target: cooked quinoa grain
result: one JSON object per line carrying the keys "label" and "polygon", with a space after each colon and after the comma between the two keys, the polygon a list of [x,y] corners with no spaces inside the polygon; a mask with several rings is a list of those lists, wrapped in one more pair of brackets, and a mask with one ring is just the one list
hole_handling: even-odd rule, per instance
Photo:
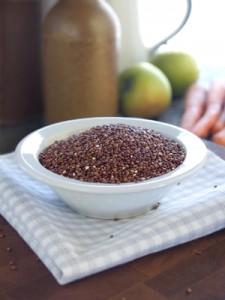
{"label": "cooked quinoa grain", "polygon": [[185,157],[185,152],[182,146],[175,141],[154,130],[144,129],[140,127],[123,124],[113,124],[109,125],[97,126],[86,131],[63,140],[56,141],[45,149],[39,156],[39,161],[44,167],[53,172],[60,175],[82,181],[100,183],[118,183],[138,182],[168,173],[178,167],[183,161]]}

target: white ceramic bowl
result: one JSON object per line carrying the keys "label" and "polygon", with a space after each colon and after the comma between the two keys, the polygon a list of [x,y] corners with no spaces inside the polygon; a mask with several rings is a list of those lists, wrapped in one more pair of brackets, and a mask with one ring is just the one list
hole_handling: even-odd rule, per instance
{"label": "white ceramic bowl", "polygon": [[[133,217],[144,213],[150,210],[154,205],[163,200],[163,198],[174,185],[185,178],[194,174],[203,166],[207,156],[207,149],[203,142],[196,136],[189,132],[178,127],[164,123],[150,120],[134,118],[107,117],[101,118],[93,118],[79,119],[62,122],[47,126],[33,132],[23,139],[18,145],[16,149],[16,156],[19,164],[28,174],[37,179],[50,186],[61,199],[77,212],[86,216],[104,219],[116,219]],[[102,183],[89,183],[67,178],[56,174],[48,170],[41,165],[38,159],[39,154],[43,149],[57,140],[64,139],[75,133],[81,132],[98,125],[110,125],[108,124],[120,123],[133,125],[155,130],[175,140],[183,146],[186,152],[186,157],[183,163],[176,169],[167,174],[137,183],[108,184]]]}

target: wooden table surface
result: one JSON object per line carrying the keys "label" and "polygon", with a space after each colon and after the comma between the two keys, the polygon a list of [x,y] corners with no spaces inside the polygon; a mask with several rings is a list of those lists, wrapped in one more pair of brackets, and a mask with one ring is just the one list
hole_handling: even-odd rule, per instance
{"label": "wooden table surface", "polygon": [[[144,257],[127,264],[113,268],[64,286],[60,286],[55,280],[47,269],[12,227],[6,221],[1,215],[0,217],[0,300],[7,300],[11,299],[24,300],[63,300],[61,299],[91,300],[166,300],[164,299],[177,300],[187,299],[194,300],[205,300],[209,299],[218,300],[225,300],[225,229],[200,239],[153,254]],[[208,147],[224,159],[225,159],[225,148],[211,143],[206,142]]]}

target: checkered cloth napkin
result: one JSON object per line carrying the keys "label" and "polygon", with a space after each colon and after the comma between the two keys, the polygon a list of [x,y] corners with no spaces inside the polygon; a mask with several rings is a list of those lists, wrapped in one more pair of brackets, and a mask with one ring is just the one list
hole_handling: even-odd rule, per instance
{"label": "checkered cloth napkin", "polygon": [[134,218],[115,221],[111,220],[100,220],[85,217],[74,212],[59,199],[50,188],[30,177],[21,170],[16,163],[14,153],[0,156],[0,212],[17,231],[27,243],[40,258],[60,284],[65,284],[78,279],[124,263],[145,255],[165,249],[206,235],[225,227],[225,162],[209,151],[206,164],[197,174],[175,185],[172,191],[162,202],[159,208],[141,216]]}

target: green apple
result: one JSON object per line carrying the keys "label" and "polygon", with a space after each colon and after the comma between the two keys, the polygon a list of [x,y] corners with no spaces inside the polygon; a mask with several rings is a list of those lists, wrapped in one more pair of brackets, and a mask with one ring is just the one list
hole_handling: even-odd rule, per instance
{"label": "green apple", "polygon": [[172,88],[173,96],[175,98],[183,96],[190,85],[194,83],[198,78],[199,74],[199,70],[197,64],[195,60],[192,56],[187,53],[180,51],[164,51],[156,53],[154,57],[149,61],[153,64],[162,70],[169,80],[171,84]]}
{"label": "green apple", "polygon": [[158,116],[170,106],[171,102],[171,94],[172,96],[171,86],[169,81],[163,72],[158,68],[151,64],[147,62],[142,62],[133,65],[124,70],[120,75],[119,80],[119,93],[120,111],[123,115],[128,116],[143,117],[150,118],[154,118]]}

